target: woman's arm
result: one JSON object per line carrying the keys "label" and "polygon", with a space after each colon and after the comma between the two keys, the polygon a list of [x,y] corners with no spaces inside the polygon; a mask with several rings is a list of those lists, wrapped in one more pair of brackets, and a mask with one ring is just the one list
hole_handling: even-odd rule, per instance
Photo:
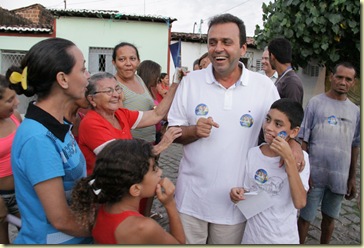
{"label": "woman's arm", "polygon": [[172,144],[174,140],[182,135],[182,129],[178,127],[170,127],[163,136],[161,141],[156,145],[153,148],[153,152],[154,152],[156,156],[166,149]]}
{"label": "woman's arm", "polygon": [[167,115],[168,112],[173,100],[175,93],[177,89],[178,85],[177,83],[173,83],[169,90],[167,94],[160,103],[159,103],[157,107],[153,109],[148,111],[144,111],[143,116],[137,127],[138,128],[155,125],[156,124],[162,120],[165,115]]}
{"label": "woman's arm", "polygon": [[69,235],[77,237],[90,237],[91,235],[90,231],[82,228],[80,224],[77,223],[75,217],[67,204],[65,194],[61,177],[57,177],[39,183],[34,186],[34,188],[41,202],[48,220],[56,229]]}

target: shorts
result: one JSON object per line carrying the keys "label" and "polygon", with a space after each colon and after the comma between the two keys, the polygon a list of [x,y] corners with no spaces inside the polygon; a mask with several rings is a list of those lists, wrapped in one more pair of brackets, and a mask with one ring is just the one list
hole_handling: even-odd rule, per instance
{"label": "shorts", "polygon": [[340,214],[341,206],[344,195],[331,192],[331,190],[327,188],[310,188],[310,189],[307,195],[307,202],[305,207],[300,210],[300,217],[305,220],[309,222],[313,222],[317,214],[317,210],[321,202],[321,212],[325,214],[334,219],[338,219]]}
{"label": "shorts", "polygon": [[14,215],[18,214],[19,212],[18,206],[16,201],[15,192],[14,190],[0,190],[0,194],[2,198],[3,198],[8,210],[8,213]]}

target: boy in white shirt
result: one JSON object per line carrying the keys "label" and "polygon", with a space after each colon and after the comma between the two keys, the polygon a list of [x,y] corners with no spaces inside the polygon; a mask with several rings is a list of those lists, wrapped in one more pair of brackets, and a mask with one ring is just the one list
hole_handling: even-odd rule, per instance
{"label": "boy in white shirt", "polygon": [[[309,188],[308,182],[310,166],[307,153],[304,151],[305,165],[304,169],[300,174],[297,168],[295,160],[290,147],[287,141],[295,138],[298,134],[304,113],[301,104],[290,99],[285,98],[277,100],[273,103],[266,117],[263,127],[265,142],[259,146],[251,148],[248,153],[245,171],[244,187],[236,187],[231,189],[230,194],[231,200],[235,203],[250,198],[249,201],[243,202],[238,204],[246,204],[250,201],[253,207],[264,209],[248,219],[242,241],[243,244],[299,244],[299,239],[297,225],[297,209],[300,209],[306,205],[306,194]],[[248,191],[257,193],[257,196],[244,196]],[[284,162],[283,166],[279,165],[282,158]],[[258,203],[258,196],[260,199],[262,203]],[[257,206],[254,204],[261,204]]]}

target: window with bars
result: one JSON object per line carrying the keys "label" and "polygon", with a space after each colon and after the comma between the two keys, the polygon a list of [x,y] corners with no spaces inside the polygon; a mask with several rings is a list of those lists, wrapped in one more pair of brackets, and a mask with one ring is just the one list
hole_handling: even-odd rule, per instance
{"label": "window with bars", "polygon": [[261,71],[262,70],[262,66],[261,59],[257,59],[256,62],[256,66],[255,71]]}
{"label": "window with bars", "polygon": [[14,51],[2,50],[0,51],[1,55],[1,74],[5,74],[8,68],[13,65],[18,66],[19,66],[21,61],[24,57],[26,53],[26,51]]}
{"label": "window with bars", "polygon": [[115,74],[115,69],[112,63],[112,58],[113,48],[92,47],[90,47],[89,52],[89,64],[88,69],[91,74],[99,72],[105,72],[105,71],[110,73]]}
{"label": "window with bars", "polygon": [[244,61],[246,61],[246,63],[244,63],[246,67],[246,68],[250,69],[254,68],[253,67],[252,63],[253,65],[254,52],[250,51],[247,51],[243,57]]}
{"label": "window with bars", "polygon": [[319,66],[310,64],[309,64],[304,68],[303,73],[312,77],[318,77],[319,73]]}
{"label": "window with bars", "polygon": [[[1,72],[4,75],[9,67],[13,65],[16,66],[20,66],[21,61],[24,57],[26,53],[26,51],[18,51],[0,50],[0,54]],[[31,97],[27,97],[24,95],[18,95],[19,102],[20,102],[17,108],[20,114],[24,115],[28,106],[29,102],[30,102],[36,99],[36,97],[35,96]]]}

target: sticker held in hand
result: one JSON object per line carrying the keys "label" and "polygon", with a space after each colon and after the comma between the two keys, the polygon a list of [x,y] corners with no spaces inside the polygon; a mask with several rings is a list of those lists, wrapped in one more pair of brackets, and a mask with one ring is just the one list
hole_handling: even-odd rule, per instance
{"label": "sticker held in hand", "polygon": [[180,82],[182,79],[185,71],[186,73],[188,69],[187,67],[176,67],[176,68],[173,79],[173,83],[180,83]]}
{"label": "sticker held in hand", "polygon": [[277,136],[282,137],[280,138],[286,139],[287,135],[288,134],[284,131],[280,131],[282,132],[279,132]]}

